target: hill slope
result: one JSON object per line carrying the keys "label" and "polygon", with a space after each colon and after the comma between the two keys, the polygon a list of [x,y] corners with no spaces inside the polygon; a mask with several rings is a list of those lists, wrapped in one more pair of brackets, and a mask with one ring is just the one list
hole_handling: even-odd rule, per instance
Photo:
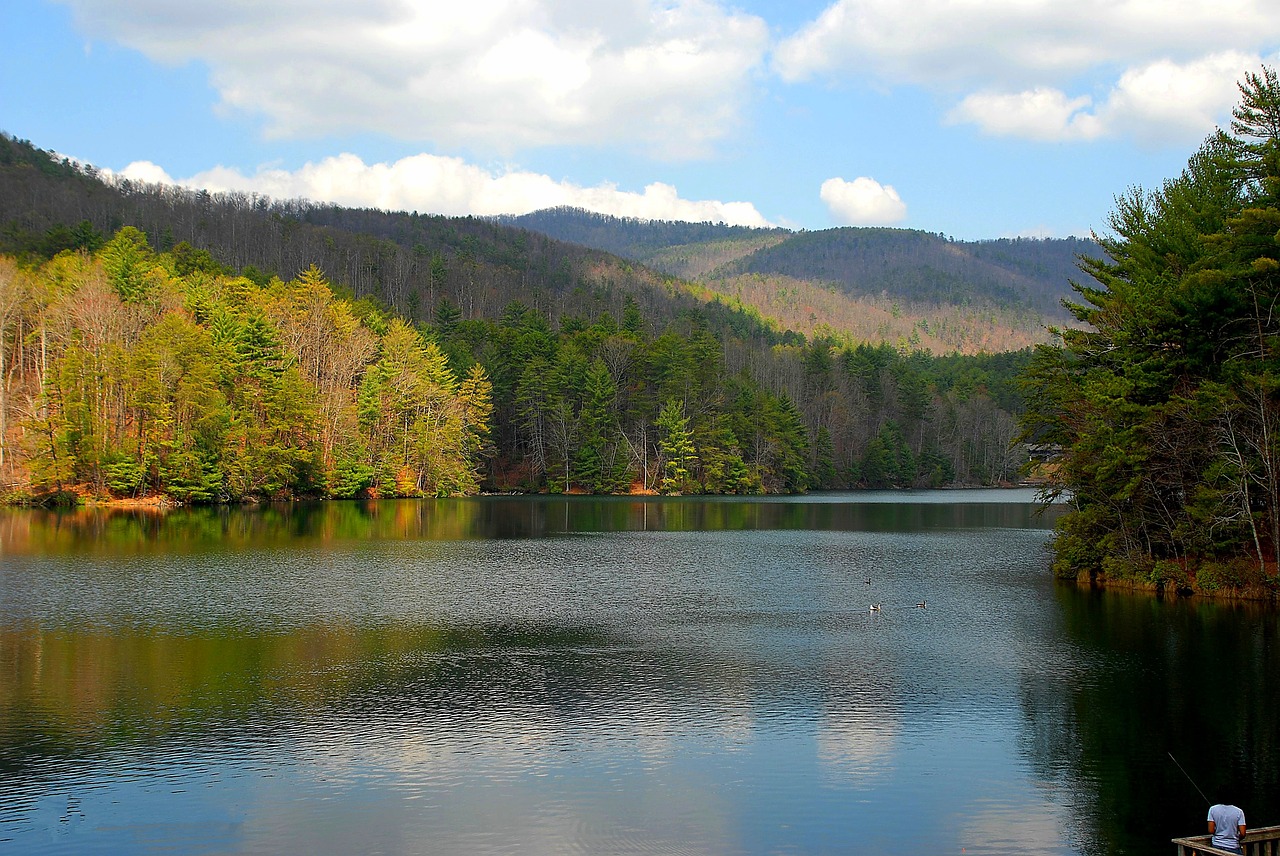
{"label": "hill slope", "polygon": [[1101,255],[1096,242],[1082,239],[1008,239],[964,243],[921,231],[881,228],[842,228],[811,232],[623,219],[572,209],[556,208],[501,220],[560,239],[610,251],[673,275],[694,280],[713,292],[744,303],[783,325],[809,334],[834,332],[858,340],[883,341],[942,352],[1020,348],[1046,338],[1045,325],[1070,322],[1060,302],[1072,294],[1069,282],[1080,277],[1079,257]]}
{"label": "hill slope", "polygon": [[646,262],[672,248],[683,245],[734,242],[772,236],[782,239],[792,233],[783,229],[765,229],[726,225],[722,223],[647,220],[604,215],[578,208],[561,206],[537,211],[522,215],[512,215],[493,218],[497,222],[522,228],[572,243],[603,250],[628,259]]}
{"label": "hill slope", "polygon": [[890,295],[916,304],[961,305],[985,301],[999,307],[1027,307],[1060,318],[1060,300],[1070,294],[1070,279],[1078,277],[1077,257],[1097,245],[1075,239],[956,242],[925,232],[894,229],[845,228],[797,234],[732,262],[711,273],[712,278],[746,273],[773,274],[834,284],[850,295]]}
{"label": "hill slope", "polygon": [[711,304],[666,275],[632,265],[608,253],[483,219],[347,208],[301,200],[275,200],[243,193],[212,193],[101,177],[92,167],[83,168],[0,133],[0,253],[49,257],[60,250],[84,245],[78,235],[95,231],[108,236],[124,224],[141,229],[161,252],[185,242],[235,269],[263,279],[274,273],[287,280],[314,264],[355,296],[372,298],[413,321],[429,321],[442,300],[457,307],[462,319],[495,318],[515,299],[557,321],[566,315],[592,317],[607,310],[620,318],[628,294],[659,327],[687,311],[699,310],[719,329],[728,326],[738,334],[775,340],[781,335],[746,313]]}

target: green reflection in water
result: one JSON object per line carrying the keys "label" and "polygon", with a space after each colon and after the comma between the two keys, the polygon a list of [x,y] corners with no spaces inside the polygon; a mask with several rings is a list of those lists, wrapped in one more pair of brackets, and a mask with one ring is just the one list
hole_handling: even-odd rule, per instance
{"label": "green reflection in water", "polygon": [[1096,829],[1098,848],[1110,852],[1145,852],[1175,836],[1201,834],[1207,805],[1169,757],[1171,752],[1211,799],[1234,801],[1244,807],[1253,827],[1277,822],[1269,796],[1280,792],[1280,721],[1276,714],[1276,681],[1280,671],[1280,632],[1273,609],[1256,605],[1156,599],[1145,594],[1091,592],[1061,584],[1056,590],[1068,667],[1055,673],[1027,670],[1021,691],[1029,725],[1025,746],[1037,772],[1046,781],[1069,783],[1074,793],[1089,796],[1076,802],[1081,827]]}
{"label": "green reflection in water", "polygon": [[0,550],[6,553],[56,555],[105,554],[122,555],[159,549],[165,552],[198,552],[213,549],[221,551],[270,546],[297,546],[319,541],[361,540],[375,538],[420,538],[453,539],[482,537],[481,506],[473,502],[415,501],[366,503],[348,502],[274,504],[248,507],[199,507],[169,511],[103,508],[84,508],[67,511],[0,509]]}
{"label": "green reflection in water", "polygon": [[0,508],[0,554],[76,555],[80,554],[123,555],[161,550],[168,552],[232,551],[249,547],[300,546],[316,542],[398,539],[462,540],[542,537],[572,532],[793,530],[910,532],[938,529],[1051,527],[1057,511],[1042,515],[1031,505],[1010,502],[932,503],[859,502],[854,494],[849,501],[806,502],[801,499],[766,501],[695,498],[584,498],[550,499],[538,497],[273,504],[249,507],[200,507],[167,511],[102,508],[86,508],[64,511]]}
{"label": "green reflection in water", "polygon": [[192,726],[215,724],[223,731],[250,718],[257,720],[315,710],[362,695],[386,702],[409,693],[416,702],[432,698],[465,707],[480,687],[519,696],[511,682],[519,678],[504,653],[533,652],[546,655],[558,682],[579,683],[578,670],[591,666],[590,659],[557,656],[557,652],[601,648],[612,641],[588,628],[493,627],[489,628],[374,627],[313,625],[275,634],[232,627],[160,632],[125,628],[43,630],[37,627],[0,631],[0,770],[15,771],[28,756],[81,757],[120,745],[146,743]]}

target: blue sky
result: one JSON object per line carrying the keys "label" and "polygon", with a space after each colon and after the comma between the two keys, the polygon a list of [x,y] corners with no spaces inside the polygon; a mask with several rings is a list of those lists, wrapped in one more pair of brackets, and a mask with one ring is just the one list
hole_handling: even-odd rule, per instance
{"label": "blue sky", "polygon": [[617,215],[821,229],[841,225],[891,225],[974,239],[1023,235],[1063,236],[1103,229],[1115,195],[1174,176],[1214,126],[1227,124],[1240,76],[1280,57],[1280,19],[1271,0],[742,0],[472,0],[468,3],[421,0],[7,0],[0,24],[0,130],[110,171],[145,180],[402,210],[455,214],[519,213],[553,205],[575,205]]}

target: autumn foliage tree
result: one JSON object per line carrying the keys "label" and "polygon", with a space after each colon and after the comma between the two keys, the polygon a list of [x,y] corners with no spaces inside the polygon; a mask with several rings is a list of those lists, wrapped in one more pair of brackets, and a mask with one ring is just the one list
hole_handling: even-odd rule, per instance
{"label": "autumn foliage tree", "polygon": [[8,473],[24,472],[33,491],[79,490],[119,496],[161,494],[183,501],[224,501],[251,497],[350,496],[363,492],[402,496],[475,493],[489,416],[488,381],[481,367],[473,367],[462,390],[438,347],[405,322],[367,311],[361,319],[349,301],[335,297],[322,273],[313,266],[288,283],[272,278],[263,285],[153,250],[138,230],[125,227],[93,256],[70,250],[35,268],[0,263],[0,354],[7,367],[0,415]]}

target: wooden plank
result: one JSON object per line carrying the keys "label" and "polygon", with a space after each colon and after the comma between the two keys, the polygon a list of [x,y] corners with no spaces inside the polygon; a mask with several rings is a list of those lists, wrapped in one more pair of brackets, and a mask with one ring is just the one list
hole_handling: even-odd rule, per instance
{"label": "wooden plank", "polygon": [[[1280,826],[1270,826],[1249,830],[1242,849],[1247,856],[1280,856]],[[1176,844],[1178,856],[1198,856],[1198,854],[1213,854],[1213,856],[1236,856],[1229,852],[1210,846],[1211,836],[1206,834],[1171,839],[1171,843]]]}

